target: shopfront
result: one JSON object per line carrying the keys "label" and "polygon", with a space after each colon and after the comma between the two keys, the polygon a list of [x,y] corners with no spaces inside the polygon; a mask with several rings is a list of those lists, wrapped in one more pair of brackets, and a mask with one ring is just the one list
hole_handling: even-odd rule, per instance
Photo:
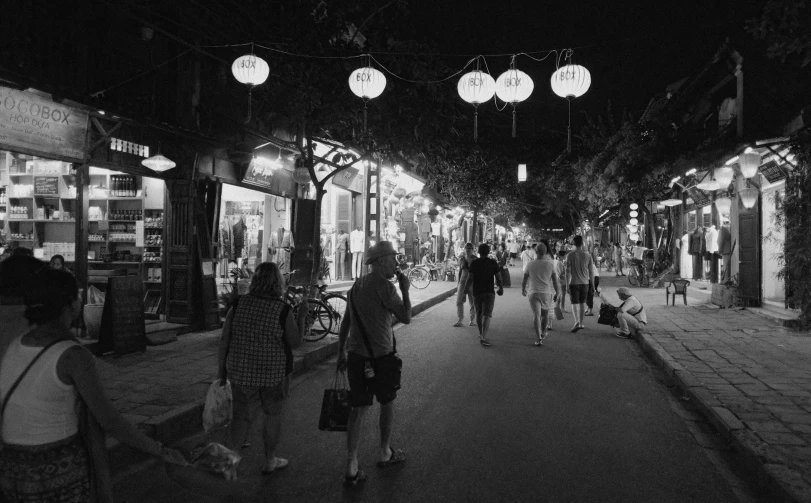
{"label": "shopfront", "polygon": [[362,166],[359,162],[357,167],[350,167],[344,168],[329,180],[326,186],[327,191],[322,200],[321,215],[321,242],[324,270],[323,279],[327,281],[346,280],[351,278],[352,259],[351,238],[353,232],[362,236],[363,222],[363,200],[365,173]]}

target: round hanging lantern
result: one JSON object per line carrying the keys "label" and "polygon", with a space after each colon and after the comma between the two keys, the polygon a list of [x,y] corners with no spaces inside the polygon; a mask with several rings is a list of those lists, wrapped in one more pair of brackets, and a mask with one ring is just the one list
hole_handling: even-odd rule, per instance
{"label": "round hanging lantern", "polygon": [[501,74],[495,82],[495,92],[499,99],[507,103],[515,104],[526,100],[531,94],[534,88],[534,83],[530,77],[525,73],[519,70],[512,68]]}
{"label": "round hanging lantern", "polygon": [[636,203],[631,203],[629,206],[631,210],[637,210],[638,208],[638,204]]}
{"label": "round hanging lantern", "polygon": [[237,81],[243,84],[254,86],[263,84],[267,79],[269,75],[269,67],[266,61],[259,57],[252,54],[248,54],[237,58],[232,65],[232,72]]}
{"label": "round hanging lantern", "polygon": [[415,205],[421,205],[424,201],[424,197],[420,195],[416,195],[418,196],[414,196],[412,199]]}
{"label": "round hanging lantern", "polygon": [[405,196],[406,195],[406,191],[403,187],[399,187],[393,190],[393,196],[399,199]]}
{"label": "round hanging lantern", "polygon": [[634,210],[629,213],[630,217],[634,218],[638,217],[638,212]]}
{"label": "round hanging lantern", "polygon": [[293,173],[293,178],[296,183],[303,185],[310,182],[311,180],[310,174],[308,168],[304,167],[296,167]]}
{"label": "round hanging lantern", "polygon": [[629,237],[630,240],[635,241],[639,240],[639,234],[633,233],[635,234],[631,234]]}
{"label": "round hanging lantern", "polygon": [[761,157],[758,153],[752,152],[739,155],[738,163],[740,167],[742,175],[747,179],[754,177],[760,165]]}
{"label": "round hanging lantern", "polygon": [[716,168],[715,171],[715,179],[718,183],[721,189],[726,190],[734,178],[734,169],[725,165],[724,167]]}
{"label": "round hanging lantern", "polygon": [[479,70],[465,74],[458,82],[457,89],[460,96],[463,100],[474,105],[474,142],[478,137],[478,105],[492,98],[495,93],[495,82],[489,74]]}
{"label": "round hanging lantern", "polygon": [[408,200],[407,202],[406,200],[405,207],[408,209],[410,209],[414,207],[414,203],[412,200]]}
{"label": "round hanging lantern", "polygon": [[587,92],[591,83],[591,79],[590,72],[584,67],[580,65],[569,64],[559,68],[551,77],[551,86],[554,92],[559,96],[568,99],[578,98]]}
{"label": "round hanging lantern", "polygon": [[634,218],[631,218],[630,220],[630,224],[633,225],[638,225],[638,219]]}
{"label": "round hanging lantern", "polygon": [[718,198],[715,202],[715,205],[720,215],[729,215],[731,208],[731,199],[726,197],[722,198]]}
{"label": "round hanging lantern", "polygon": [[461,77],[458,83],[457,89],[460,96],[463,100],[476,106],[491,99],[495,93],[495,81],[488,73],[478,70],[468,73]]}
{"label": "round hanging lantern", "polygon": [[634,233],[636,233],[638,230],[638,226],[634,225],[629,225],[628,228],[629,232]]}
{"label": "round hanging lantern", "polygon": [[365,67],[354,70],[348,80],[351,91],[357,96],[363,99],[367,100],[376,98],[382,94],[386,86],[386,78],[383,73],[371,67]]}
{"label": "round hanging lantern", "polygon": [[739,194],[744,207],[748,209],[752,208],[757,204],[759,192],[757,188],[744,188],[739,191]]}

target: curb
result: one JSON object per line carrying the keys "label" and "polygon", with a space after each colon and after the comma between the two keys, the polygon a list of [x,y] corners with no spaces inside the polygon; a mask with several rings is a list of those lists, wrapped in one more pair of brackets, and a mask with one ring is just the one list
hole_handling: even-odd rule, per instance
{"label": "curb", "polygon": [[751,477],[758,489],[765,491],[771,501],[790,502],[811,502],[811,487],[805,482],[800,474],[784,465],[781,458],[770,445],[762,441],[752,432],[712,394],[703,385],[691,372],[685,369],[671,356],[646,332],[637,335],[637,339],[642,349],[679,387],[696,405],[704,416],[730,444],[741,457],[744,469]]}
{"label": "curb", "polygon": [[[199,403],[190,403],[175,408],[159,416],[154,417],[143,423],[139,428],[150,437],[168,445],[175,443],[189,436],[202,431],[202,414],[204,406],[204,396]],[[118,473],[129,472],[128,468],[135,464],[139,464],[152,460],[150,456],[108,437],[107,445],[111,468],[115,478]],[[337,354],[339,343],[337,339],[294,358],[293,369],[293,378],[298,377],[316,366],[323,361]],[[431,298],[412,306],[412,316],[415,316],[440,303],[456,294],[457,288],[455,285]],[[401,325],[397,321],[394,326]]]}

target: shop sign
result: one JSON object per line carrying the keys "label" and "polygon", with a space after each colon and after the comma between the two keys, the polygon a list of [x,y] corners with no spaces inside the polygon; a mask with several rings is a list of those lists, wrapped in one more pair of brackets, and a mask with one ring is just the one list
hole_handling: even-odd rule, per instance
{"label": "shop sign", "polygon": [[695,203],[695,208],[701,208],[707,206],[711,204],[710,198],[708,197],[707,193],[700,189],[699,190],[696,186],[688,188],[688,193]]}
{"label": "shop sign", "polygon": [[59,177],[53,176],[36,176],[34,179],[34,195],[43,196],[59,196]]}
{"label": "shop sign", "polygon": [[759,168],[762,175],[767,179],[769,183],[774,183],[787,177],[786,171],[773,160],[763,165]]}
{"label": "shop sign", "polygon": [[333,184],[361,194],[363,190],[363,178],[357,168],[348,167],[343,169],[333,176],[332,180]]}
{"label": "shop sign", "polygon": [[84,160],[84,153],[88,120],[87,112],[62,105],[37,95],[0,86],[0,143],[10,149],[18,148],[38,152],[45,156],[52,155],[79,161]]}
{"label": "shop sign", "polygon": [[283,167],[279,166],[270,166],[262,162],[251,162],[248,167],[242,181],[244,183],[260,187],[273,194],[285,197],[292,197],[296,192],[296,183],[293,178],[292,173]]}

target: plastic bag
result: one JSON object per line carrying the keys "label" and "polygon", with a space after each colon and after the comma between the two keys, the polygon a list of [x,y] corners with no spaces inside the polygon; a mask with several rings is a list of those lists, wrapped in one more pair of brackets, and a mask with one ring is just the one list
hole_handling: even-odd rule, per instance
{"label": "plastic bag", "polygon": [[101,290],[94,286],[89,286],[87,293],[88,304],[95,305],[100,304],[104,304],[105,300],[105,293],[101,291]]}
{"label": "plastic bag", "polygon": [[205,432],[214,428],[226,426],[229,424],[233,416],[232,397],[232,390],[230,382],[226,379],[224,383],[220,379],[216,379],[209,387],[207,392],[205,404],[203,412],[203,425]]}
{"label": "plastic bag", "polygon": [[196,468],[220,475],[227,480],[232,481],[237,480],[237,467],[241,457],[239,454],[218,443],[209,443],[204,447],[191,453],[191,462]]}

